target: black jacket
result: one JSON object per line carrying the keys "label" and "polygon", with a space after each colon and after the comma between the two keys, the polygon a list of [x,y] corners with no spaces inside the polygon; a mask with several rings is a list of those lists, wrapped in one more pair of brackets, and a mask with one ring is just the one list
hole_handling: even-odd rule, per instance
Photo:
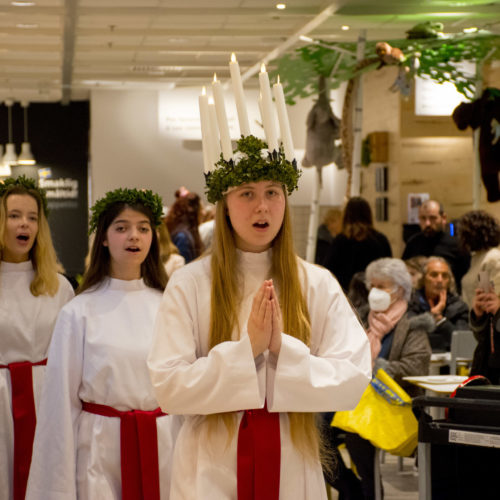
{"label": "black jacket", "polygon": [[364,271],[369,263],[379,258],[386,257],[392,257],[392,251],[388,240],[385,235],[373,229],[368,234],[366,238],[362,240],[356,240],[348,237],[343,234],[336,235],[331,245],[329,253],[323,265],[331,271],[335,276],[344,290],[347,291],[351,280],[354,274],[360,271]]}
{"label": "black jacket", "polygon": [[[493,316],[489,314],[485,314],[478,319],[472,309],[470,315],[470,324],[475,337],[478,342],[474,353],[470,375],[482,375],[488,378],[493,385],[500,385],[500,310]],[[491,349],[491,327],[493,327],[493,333],[494,353]]]}
{"label": "black jacket", "polygon": [[435,326],[428,334],[431,347],[433,352],[445,352],[450,351],[451,343],[451,338],[453,330],[470,330],[468,319],[469,313],[467,304],[461,300],[459,296],[448,292],[446,304],[443,313],[444,320],[437,325],[430,313],[430,306],[425,297],[424,289],[414,291],[412,295],[408,308],[408,315],[412,317],[423,314],[431,316]]}
{"label": "black jacket", "polygon": [[444,232],[440,232],[432,236],[426,236],[423,232],[419,232],[411,237],[408,241],[401,259],[406,260],[412,257],[419,256],[439,256],[445,259],[449,264],[453,273],[458,291],[460,292],[461,277],[466,273],[470,266],[470,256],[461,251],[458,246],[457,240]]}

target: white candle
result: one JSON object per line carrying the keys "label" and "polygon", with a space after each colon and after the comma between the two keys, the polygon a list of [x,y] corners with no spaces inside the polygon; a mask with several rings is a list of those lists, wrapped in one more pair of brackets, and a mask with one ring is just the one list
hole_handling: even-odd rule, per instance
{"label": "white candle", "polygon": [[212,146],[209,115],[208,100],[205,87],[202,88],[202,93],[199,97],[199,105],[201,129],[204,170],[205,173],[210,171],[213,167],[212,159],[213,155],[211,151]]}
{"label": "white candle", "polygon": [[261,106],[262,119],[264,126],[269,151],[278,150],[278,142],[274,117],[272,100],[269,79],[263,63],[259,75],[260,90],[262,98],[262,108]]}
{"label": "white candle", "polygon": [[295,156],[290,126],[285,101],[283,89],[282,85],[279,80],[279,75],[278,80],[273,86],[273,93],[275,100],[278,117],[285,156],[286,160],[292,161]]}
{"label": "white candle", "polygon": [[229,161],[232,157],[232,146],[230,137],[229,128],[224,102],[223,91],[220,82],[216,79],[216,75],[214,73],[214,80],[212,84],[212,89],[214,100],[220,137],[221,146],[224,159]]}
{"label": "white candle", "polygon": [[240,130],[240,133],[245,136],[250,135],[250,130],[248,117],[242,81],[238,62],[234,53],[232,53],[231,60],[229,65],[230,71],[237,111]]}
{"label": "white candle", "polygon": [[212,162],[214,164],[218,162],[220,158],[221,149],[220,144],[220,140],[216,114],[214,101],[212,97],[209,97],[208,100],[209,118],[212,146],[211,150],[213,155]]}

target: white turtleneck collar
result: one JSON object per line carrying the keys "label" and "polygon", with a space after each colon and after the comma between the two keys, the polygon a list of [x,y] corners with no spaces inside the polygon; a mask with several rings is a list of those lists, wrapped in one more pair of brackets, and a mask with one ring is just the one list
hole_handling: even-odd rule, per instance
{"label": "white turtleneck collar", "polygon": [[107,280],[107,287],[109,290],[124,291],[136,291],[145,290],[146,286],[143,279],[129,280],[124,280],[108,277]]}
{"label": "white turtleneck collar", "polygon": [[29,261],[25,261],[18,263],[14,263],[3,261],[1,261],[0,267],[1,271],[7,273],[18,272],[22,272],[33,271],[33,265],[31,260],[27,260]]}

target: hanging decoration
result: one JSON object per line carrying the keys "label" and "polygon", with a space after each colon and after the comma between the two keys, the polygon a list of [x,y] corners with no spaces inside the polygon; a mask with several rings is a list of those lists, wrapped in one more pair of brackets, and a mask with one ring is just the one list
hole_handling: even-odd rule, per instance
{"label": "hanging decoration", "polygon": [[476,91],[476,78],[462,69],[457,63],[468,61],[476,63],[488,59],[500,59],[500,37],[483,30],[473,33],[450,35],[442,33],[442,23],[421,23],[407,32],[408,38],[401,40],[366,42],[365,53],[369,56],[359,61],[356,57],[357,43],[316,41],[280,58],[277,62],[275,71],[280,73],[284,86],[286,99],[289,104],[295,104],[296,98],[305,98],[320,92],[318,76],[328,75],[329,88],[333,89],[338,88],[342,82],[348,81],[344,102],[341,125],[342,164],[348,171],[347,189],[346,193],[349,197],[352,180],[353,126],[353,116],[354,100],[359,79],[363,73],[379,69],[386,65],[398,65],[397,77],[389,91],[399,92],[405,97],[409,96],[412,82],[415,76],[434,80],[439,83],[450,82],[468,99],[472,99]]}

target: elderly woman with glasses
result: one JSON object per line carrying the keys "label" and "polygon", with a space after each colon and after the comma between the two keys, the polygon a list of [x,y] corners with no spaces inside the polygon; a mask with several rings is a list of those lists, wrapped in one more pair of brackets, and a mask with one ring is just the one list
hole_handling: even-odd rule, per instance
{"label": "elderly woman with glasses", "polygon": [[[373,371],[382,368],[412,396],[416,395],[418,388],[403,381],[403,377],[428,374],[431,351],[427,333],[433,323],[426,318],[408,318],[407,310],[412,288],[411,277],[403,261],[395,258],[381,258],[370,263],[366,269],[366,284],[369,291],[367,307],[358,309],[366,327],[371,349]],[[346,433],[346,445],[361,478],[361,485],[363,492],[363,498],[374,498],[374,459],[375,449],[370,442],[353,433]]]}

